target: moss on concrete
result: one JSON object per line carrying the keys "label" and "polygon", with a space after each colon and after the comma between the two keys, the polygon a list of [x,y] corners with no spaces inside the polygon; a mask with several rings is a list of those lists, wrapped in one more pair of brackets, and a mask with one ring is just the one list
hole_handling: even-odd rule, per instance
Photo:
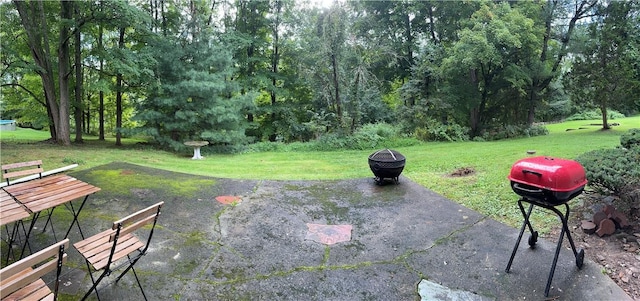
{"label": "moss on concrete", "polygon": [[99,187],[109,187],[109,193],[124,195],[131,195],[131,189],[142,187],[149,190],[160,190],[168,195],[179,196],[192,195],[203,187],[215,185],[216,181],[210,178],[195,178],[191,175],[184,175],[178,174],[171,178],[164,177],[138,171],[134,171],[126,169],[98,169],[90,171],[87,175],[92,184]]}

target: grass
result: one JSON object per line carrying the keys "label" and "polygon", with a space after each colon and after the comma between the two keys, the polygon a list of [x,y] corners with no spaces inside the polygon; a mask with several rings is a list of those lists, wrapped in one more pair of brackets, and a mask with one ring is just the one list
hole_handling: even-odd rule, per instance
{"label": "grass", "polygon": [[[547,125],[551,135],[491,142],[431,142],[415,146],[395,148],[408,159],[403,175],[420,184],[476,211],[513,226],[517,225],[522,219],[516,205],[517,197],[511,190],[506,178],[513,163],[527,156],[526,150],[535,150],[537,155],[551,156],[571,159],[587,151],[604,148],[612,148],[619,145],[619,136],[629,129],[640,126],[640,116],[614,120],[621,125],[604,132],[597,126],[590,126],[600,120],[574,121]],[[372,177],[366,158],[375,150],[359,151],[307,152],[270,152],[239,154],[208,154],[204,160],[190,160],[191,153],[177,154],[153,149],[143,144],[139,144],[140,140],[125,139],[122,147],[116,147],[113,140],[99,141],[94,137],[85,137],[85,143],[66,147],[40,142],[48,138],[48,132],[20,129],[14,132],[0,132],[0,157],[2,164],[39,159],[43,160],[45,171],[74,163],[81,165],[77,169],[86,169],[116,161],[120,161],[172,171],[217,177],[241,179],[308,180],[327,180]],[[477,173],[466,177],[452,177],[448,175],[463,166],[473,168]],[[545,222],[554,218],[537,212],[533,219]]]}

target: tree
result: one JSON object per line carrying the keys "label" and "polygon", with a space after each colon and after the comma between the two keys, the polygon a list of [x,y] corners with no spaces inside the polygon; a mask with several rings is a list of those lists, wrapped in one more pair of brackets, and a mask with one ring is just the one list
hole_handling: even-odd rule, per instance
{"label": "tree", "polygon": [[484,126],[491,121],[513,121],[508,119],[510,108],[525,92],[527,83],[531,82],[531,73],[527,65],[535,53],[534,46],[537,41],[533,28],[533,20],[525,17],[507,3],[495,4],[488,1],[475,12],[469,22],[469,26],[459,31],[460,39],[453,43],[442,63],[439,72],[446,83],[445,94],[452,99],[453,106],[468,113],[468,123],[472,136],[479,135]]}
{"label": "tree", "polygon": [[[105,99],[114,99],[113,106],[115,141],[115,145],[121,145],[124,132],[127,131],[126,124],[131,124],[130,119],[136,96],[140,96],[153,79],[152,65],[156,63],[150,53],[148,43],[154,36],[151,30],[151,20],[148,14],[142,10],[120,1],[100,1],[95,9],[96,23],[96,30],[90,31],[96,44],[90,64],[99,71],[97,87],[99,94],[99,116],[100,138],[104,139],[105,109]],[[137,20],[132,23],[128,20]],[[114,97],[111,93],[115,93]]]}
{"label": "tree", "polygon": [[603,129],[609,129],[607,109],[610,108],[633,111],[632,106],[638,111],[637,95],[640,90],[639,64],[638,59],[640,52],[640,28],[638,28],[638,4],[634,2],[620,1],[601,2],[597,7],[597,18],[588,27],[588,32],[590,39],[586,40],[582,53],[576,53],[570,72],[566,78],[567,85],[572,93],[573,98],[584,107],[596,107],[601,111]]}
{"label": "tree", "polygon": [[[552,81],[560,76],[561,68],[561,64],[568,53],[568,47],[577,24],[581,20],[591,17],[591,10],[598,2],[598,0],[547,0],[543,6],[538,17],[533,19],[538,21],[543,26],[544,30],[543,39],[539,49],[539,62],[535,67],[536,74],[533,76],[528,89],[528,101],[527,124],[531,125],[535,120],[535,112],[543,96],[545,91]],[[570,16],[568,24],[561,24],[565,20]],[[524,2],[525,6],[531,4]],[[536,10],[529,10],[535,13]]]}
{"label": "tree", "polygon": [[171,28],[166,28],[166,36],[157,36],[149,42],[157,64],[154,69],[155,82],[147,88],[146,98],[137,103],[137,113],[134,118],[142,124],[138,130],[149,135],[162,146],[178,150],[186,147],[182,143],[189,140],[205,140],[214,145],[221,146],[240,144],[245,142],[246,116],[247,108],[251,106],[252,94],[242,94],[236,82],[230,81],[233,74],[233,63],[230,49],[224,47],[222,42],[216,39],[211,27],[206,25],[208,18],[208,8],[199,3],[193,2],[188,15],[184,16],[191,20],[182,35],[174,35]]}
{"label": "tree", "polygon": [[[41,78],[48,115],[51,120],[50,131],[53,140],[64,145],[70,145],[68,119],[69,100],[68,93],[61,90],[68,88],[68,74],[56,75],[53,64],[49,37],[51,29],[48,24],[52,21],[53,15],[45,13],[57,10],[61,12],[60,17],[64,18],[69,17],[68,3],[63,4],[64,9],[55,9],[55,3],[35,1],[31,2],[21,1],[13,1],[18,12],[24,29],[34,62],[37,67],[36,72]],[[68,21],[61,22],[59,37],[56,50],[59,63],[59,67],[68,69]],[[61,94],[59,100],[56,90],[56,77],[60,86]],[[45,10],[45,4],[50,8]]]}
{"label": "tree", "polygon": [[[270,9],[270,1],[259,1],[237,0],[235,4],[236,9],[235,18],[229,18],[228,22],[230,30],[226,32],[224,37],[232,46],[235,51],[233,57],[238,67],[233,79],[238,83],[243,94],[251,93],[257,91],[265,91],[270,81],[271,74],[270,66],[272,63],[269,57],[268,50],[269,43],[268,38],[270,31],[267,15]],[[250,110],[247,115],[248,122],[254,123],[256,110]],[[251,133],[255,135],[261,135],[258,133]]]}
{"label": "tree", "polygon": [[[0,60],[2,64],[2,70],[0,74],[2,96],[0,109],[4,119],[15,119],[20,126],[40,129],[48,127],[50,123],[41,77],[36,74],[37,66],[30,59],[30,50],[26,40],[20,37],[25,35],[19,16],[12,3],[2,3],[0,7],[0,27],[2,31],[0,35]],[[23,108],[31,108],[26,110]]]}
{"label": "tree", "polygon": [[423,11],[432,11],[431,3],[427,2],[405,1],[357,1],[349,2],[353,8],[355,14],[354,31],[364,45],[369,45],[367,55],[371,60],[371,70],[379,78],[384,81],[383,85],[385,92],[389,91],[391,83],[397,80],[404,82],[409,76],[413,65],[423,29],[422,23]]}
{"label": "tree", "polygon": [[304,75],[314,91],[314,96],[316,104],[313,113],[316,117],[320,117],[326,125],[325,129],[327,132],[330,128],[337,129],[343,127],[343,109],[344,69],[343,63],[346,40],[347,17],[345,7],[335,4],[324,11],[310,10],[316,18],[310,18],[303,30],[306,31],[302,34],[304,38],[302,47],[307,51],[305,56],[301,58],[301,67]]}

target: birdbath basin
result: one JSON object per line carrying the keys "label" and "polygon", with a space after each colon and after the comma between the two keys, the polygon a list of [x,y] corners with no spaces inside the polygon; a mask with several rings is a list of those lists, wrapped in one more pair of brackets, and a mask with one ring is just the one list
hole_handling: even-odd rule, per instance
{"label": "birdbath basin", "polygon": [[186,145],[194,148],[194,157],[193,155],[192,159],[201,159],[205,158],[200,154],[200,149],[201,147],[209,144],[209,142],[205,141],[188,141],[183,143]]}

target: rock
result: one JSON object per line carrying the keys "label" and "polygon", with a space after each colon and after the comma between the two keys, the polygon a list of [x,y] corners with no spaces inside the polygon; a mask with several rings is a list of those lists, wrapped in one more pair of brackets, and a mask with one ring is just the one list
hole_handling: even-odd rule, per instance
{"label": "rock", "polygon": [[617,198],[612,196],[608,196],[603,199],[603,201],[608,204],[609,204],[613,203],[616,199]]}
{"label": "rock", "polygon": [[595,233],[599,236],[602,237],[606,235],[610,235],[614,233],[616,229],[615,225],[613,221],[609,219],[605,219],[600,222],[598,229]]}
{"label": "rock", "polygon": [[588,234],[592,234],[595,233],[597,226],[594,222],[590,221],[584,220],[581,223],[581,227],[584,233]]}

